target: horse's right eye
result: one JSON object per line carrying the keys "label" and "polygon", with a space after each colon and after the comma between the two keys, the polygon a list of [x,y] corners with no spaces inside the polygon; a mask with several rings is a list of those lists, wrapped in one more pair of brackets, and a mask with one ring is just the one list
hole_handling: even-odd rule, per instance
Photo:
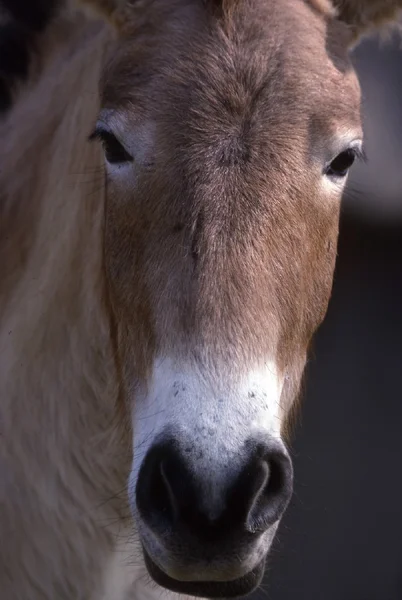
{"label": "horse's right eye", "polygon": [[102,143],[104,150],[106,160],[111,164],[120,164],[134,161],[133,158],[115,136],[109,131],[97,128],[90,137],[90,140],[99,139]]}
{"label": "horse's right eye", "polygon": [[367,160],[365,152],[362,146],[362,142],[355,141],[354,143],[335,156],[330,163],[327,164],[324,170],[324,174],[331,179],[340,180],[346,177],[351,167],[357,158],[365,162]]}
{"label": "horse's right eye", "polygon": [[336,177],[341,178],[346,177],[357,156],[357,152],[354,148],[350,148],[337,155],[331,162],[326,169],[326,175],[332,177]]}

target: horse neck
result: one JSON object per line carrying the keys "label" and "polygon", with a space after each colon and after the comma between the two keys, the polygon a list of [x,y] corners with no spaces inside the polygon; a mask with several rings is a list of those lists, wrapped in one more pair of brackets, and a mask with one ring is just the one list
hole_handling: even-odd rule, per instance
{"label": "horse neck", "polygon": [[[117,388],[102,267],[102,236],[104,181],[100,149],[86,140],[96,119],[98,104],[97,84],[106,44],[110,34],[105,27],[78,16],[57,21],[43,42],[47,50],[40,77],[21,92],[8,118],[0,127],[1,146],[0,151],[0,257],[0,415],[5,431],[13,432],[8,441],[26,463],[27,447],[34,447],[36,459],[41,447],[45,457],[53,456],[55,464],[75,445],[78,453],[91,435],[103,445],[103,438],[110,440]],[[43,435],[51,430],[54,435]]]}

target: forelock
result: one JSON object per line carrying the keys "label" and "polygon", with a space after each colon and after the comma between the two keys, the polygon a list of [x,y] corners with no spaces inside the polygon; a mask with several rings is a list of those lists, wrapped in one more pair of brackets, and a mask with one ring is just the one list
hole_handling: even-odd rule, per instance
{"label": "forelock", "polygon": [[209,10],[216,14],[217,13],[226,18],[230,16],[235,9],[240,3],[245,0],[203,0],[203,1],[207,8]]}

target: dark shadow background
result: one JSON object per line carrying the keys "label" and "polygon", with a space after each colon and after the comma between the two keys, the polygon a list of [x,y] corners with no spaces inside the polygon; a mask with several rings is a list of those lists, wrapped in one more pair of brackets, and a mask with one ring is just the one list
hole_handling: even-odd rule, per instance
{"label": "dark shadow background", "polygon": [[402,365],[402,56],[400,39],[395,39],[393,43],[381,46],[376,40],[365,42],[354,52],[354,60],[363,87],[368,163],[354,170],[344,201],[341,222],[338,258],[333,294],[327,317],[315,338],[314,351],[307,368],[306,389],[298,422],[291,444],[295,470],[295,492],[289,509],[280,527],[263,587],[251,597],[255,600],[402,600],[402,398],[401,387]]}

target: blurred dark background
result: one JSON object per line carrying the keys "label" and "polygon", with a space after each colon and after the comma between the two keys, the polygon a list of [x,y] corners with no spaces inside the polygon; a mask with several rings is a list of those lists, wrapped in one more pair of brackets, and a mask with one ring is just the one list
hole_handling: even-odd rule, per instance
{"label": "blurred dark background", "polygon": [[327,317],[317,335],[307,371],[306,388],[291,446],[295,470],[295,491],[291,505],[280,527],[264,584],[260,590],[252,596],[253,600],[402,600],[402,398],[401,387],[402,365],[402,55],[400,38],[394,38],[391,43],[383,44],[376,40],[364,41],[353,54],[363,89],[368,164],[354,168],[343,203],[337,266],[333,294]]}
{"label": "blurred dark background", "polygon": [[[377,40],[364,41],[353,54],[363,89],[368,163],[354,168],[344,199],[340,231],[339,252],[333,294],[327,317],[317,336],[307,370],[307,386],[291,445],[295,469],[295,491],[291,505],[280,527],[268,568],[265,583],[251,599],[294,600],[402,600],[402,291],[402,54],[400,37],[380,45]],[[10,106],[9,84],[26,76],[29,53],[58,0],[0,0],[0,112]]]}

